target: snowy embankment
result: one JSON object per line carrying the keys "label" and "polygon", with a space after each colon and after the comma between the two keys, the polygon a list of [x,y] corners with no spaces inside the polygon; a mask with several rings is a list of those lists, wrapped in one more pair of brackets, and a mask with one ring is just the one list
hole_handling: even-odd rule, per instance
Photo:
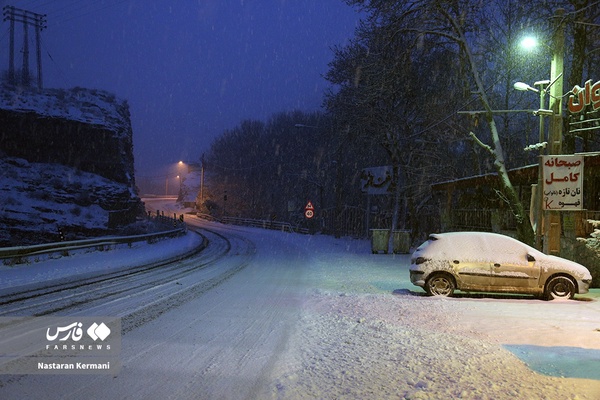
{"label": "snowy embankment", "polygon": [[[212,223],[207,227],[250,239],[256,246],[256,252],[240,272],[214,289],[124,336],[123,369],[118,377],[31,376],[0,387],[0,395],[43,395],[39,398],[92,398],[100,395],[117,398],[203,398],[350,399],[377,398],[437,399],[444,398],[487,399],[600,399],[600,292],[596,289],[571,301],[547,302],[524,297],[499,296],[489,297],[465,296],[449,299],[430,298],[408,281],[409,255],[371,255],[368,241],[282,233],[252,228],[228,227]],[[538,366],[532,356],[552,356],[561,355]],[[130,249],[120,249],[117,263]]]}
{"label": "snowy embankment", "polygon": [[59,241],[59,229],[64,230],[68,240],[108,233],[107,224],[111,205],[136,197],[128,185],[112,181],[95,174],[78,170],[61,164],[32,163],[20,158],[0,158],[0,245],[5,247]]}
{"label": "snowy embankment", "polygon": [[170,239],[166,239],[150,244],[146,242],[135,242],[130,245],[126,244],[115,245],[105,251],[99,251],[95,249],[85,249],[74,251],[68,256],[63,256],[58,253],[48,256],[45,261],[11,265],[6,265],[0,262],[0,292],[8,290],[14,291],[17,287],[33,285],[44,285],[51,281],[58,281],[66,278],[83,277],[146,264],[168,259],[175,256],[189,252],[201,245],[203,237],[189,231],[185,236]]}

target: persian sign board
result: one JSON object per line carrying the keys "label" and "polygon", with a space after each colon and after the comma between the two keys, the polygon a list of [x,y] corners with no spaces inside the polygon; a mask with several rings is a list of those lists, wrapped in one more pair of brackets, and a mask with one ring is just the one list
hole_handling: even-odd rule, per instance
{"label": "persian sign board", "polygon": [[591,80],[587,80],[583,88],[576,85],[574,86],[568,99],[567,107],[570,113],[577,114],[585,110],[587,106],[591,106],[594,111],[600,108],[600,81],[593,84]]}
{"label": "persian sign board", "polygon": [[556,155],[552,156],[543,156],[542,160],[543,166],[543,197],[542,208],[545,210],[566,211],[581,210],[583,207],[583,169],[584,163],[583,156],[565,155]]}
{"label": "persian sign board", "polygon": [[592,84],[592,80],[587,80],[582,88],[576,84],[571,91],[567,103],[567,108],[569,112],[569,132],[573,134],[586,133],[600,129],[599,123],[600,121],[600,80]]}

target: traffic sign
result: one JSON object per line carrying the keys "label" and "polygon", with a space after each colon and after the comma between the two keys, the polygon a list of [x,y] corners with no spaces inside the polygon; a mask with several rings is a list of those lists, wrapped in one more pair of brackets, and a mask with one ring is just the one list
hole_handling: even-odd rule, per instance
{"label": "traffic sign", "polygon": [[305,213],[304,211],[305,218],[310,219],[311,219],[315,216],[314,207],[311,201],[308,201],[305,207]]}

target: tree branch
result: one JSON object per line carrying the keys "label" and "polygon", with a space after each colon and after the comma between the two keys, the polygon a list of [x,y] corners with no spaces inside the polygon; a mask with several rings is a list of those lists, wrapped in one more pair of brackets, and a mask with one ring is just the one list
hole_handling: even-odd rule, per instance
{"label": "tree branch", "polygon": [[404,28],[400,31],[407,32],[412,32],[417,33],[423,35],[429,35],[443,37],[451,40],[459,44],[461,43],[461,39],[458,37],[453,35],[446,32],[441,31],[425,30],[413,28]]}
{"label": "tree branch", "polygon": [[485,150],[489,152],[492,156],[495,156],[495,153],[492,148],[488,145],[484,143],[471,131],[469,134],[477,144]]}

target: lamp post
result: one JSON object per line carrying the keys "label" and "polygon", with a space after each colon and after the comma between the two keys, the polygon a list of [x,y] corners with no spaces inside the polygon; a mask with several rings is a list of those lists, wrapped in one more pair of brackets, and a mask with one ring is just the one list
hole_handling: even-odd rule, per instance
{"label": "lamp post", "polygon": [[[564,9],[557,9],[554,16],[558,22],[553,38],[552,48],[553,56],[551,63],[551,72],[550,81],[538,81],[533,85],[541,87],[537,89],[533,88],[526,84],[519,82],[515,83],[514,88],[518,90],[534,91],[540,94],[540,109],[534,113],[540,116],[539,135],[539,144],[540,148],[538,172],[537,195],[533,202],[536,206],[534,212],[536,236],[536,247],[542,250],[541,237],[544,235],[543,250],[546,254],[551,253],[560,254],[561,219],[558,211],[543,211],[543,167],[542,163],[544,135],[544,116],[550,117],[547,154],[554,155],[561,154],[562,150],[563,123],[562,110],[564,42]],[[546,92],[550,96],[548,109],[544,109]],[[532,42],[528,41],[530,47]],[[542,224],[544,231],[542,235]]]}
{"label": "lamp post", "polygon": [[202,154],[201,161],[201,168],[200,187],[200,204],[201,206],[204,202],[204,183],[205,167],[204,154]]}
{"label": "lamp post", "polygon": [[544,130],[544,116],[548,116],[551,111],[544,108],[545,102],[546,87],[550,84],[550,80],[542,80],[534,83],[534,86],[539,86],[539,90],[522,82],[515,82],[514,89],[522,91],[529,91],[539,93],[540,99],[540,109],[533,113],[539,115],[539,135],[538,142],[536,146],[539,150],[538,163],[538,175],[537,184],[534,191],[532,189],[532,204],[534,208],[534,218],[533,224],[535,232],[535,247],[540,250],[542,249],[542,216],[543,198],[542,194],[543,178],[543,170],[542,159],[546,145]]}
{"label": "lamp post", "polygon": [[182,202],[184,201],[183,197],[182,186],[183,173],[185,168],[186,163],[180,160],[177,165],[177,171],[178,173],[177,178],[179,181],[179,186],[178,197],[177,201]]}
{"label": "lamp post", "polygon": [[[551,84],[549,104],[549,109],[553,112],[550,119],[549,130],[549,143],[548,154],[557,155],[562,153],[563,123],[562,107],[563,85],[564,38],[564,9],[557,9],[555,13],[557,24],[553,38],[553,56],[551,66]],[[545,218],[544,235],[546,239],[544,242],[544,252],[548,254],[560,255],[561,245],[561,216],[559,211],[545,211]]]}

